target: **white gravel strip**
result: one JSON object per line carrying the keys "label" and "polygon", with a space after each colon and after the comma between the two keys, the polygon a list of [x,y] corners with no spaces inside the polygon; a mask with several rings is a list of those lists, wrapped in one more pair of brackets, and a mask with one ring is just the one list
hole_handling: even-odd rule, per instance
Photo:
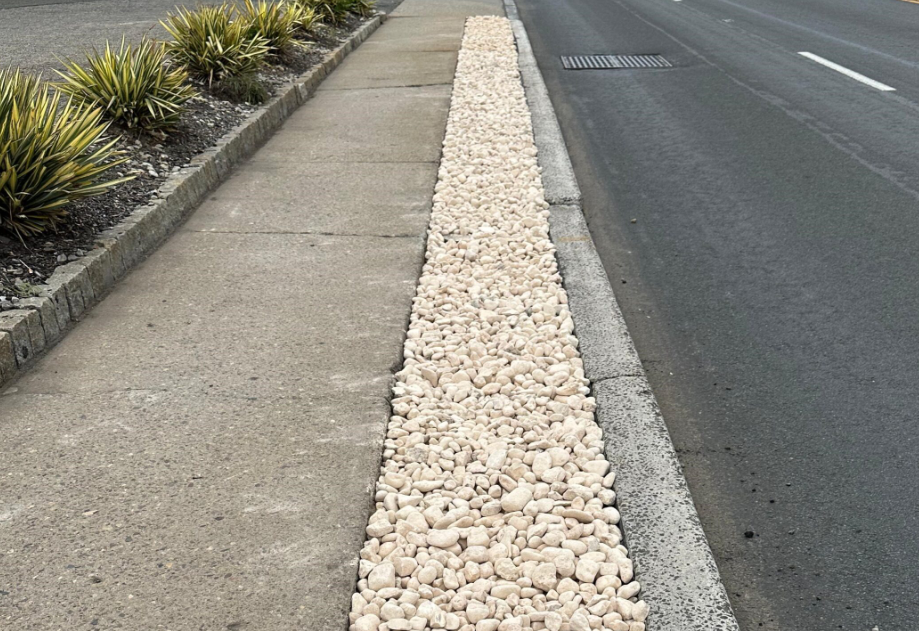
{"label": "white gravel strip", "polygon": [[594,420],[595,401],[590,395],[548,229],[548,217],[529,114],[517,67],[517,56],[510,24],[504,17],[469,18],[459,58],[423,273],[420,279],[404,351],[404,367],[397,376],[381,474],[360,563],[358,588],[352,599],[351,631],[515,631],[548,629],[552,631],[644,631],[649,607],[637,597],[640,588],[619,531],[612,472],[604,456],[601,430]]}

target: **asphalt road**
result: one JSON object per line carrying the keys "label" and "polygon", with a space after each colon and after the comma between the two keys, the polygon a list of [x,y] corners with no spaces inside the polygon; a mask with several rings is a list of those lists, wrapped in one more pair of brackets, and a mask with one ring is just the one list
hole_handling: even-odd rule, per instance
{"label": "asphalt road", "polygon": [[[83,51],[94,46],[101,47],[108,41],[119,43],[123,35],[134,42],[146,34],[166,38],[166,32],[158,23],[177,6],[197,6],[199,0],[0,0],[0,67],[18,66],[29,72],[43,72],[47,78],[54,79],[58,77],[48,68],[61,67],[58,58],[72,57],[81,60]],[[402,0],[379,0],[377,6],[380,11],[388,13],[400,4]]]}
{"label": "asphalt road", "polygon": [[180,2],[176,0],[96,0],[82,1],[0,0],[0,66],[19,66],[30,72],[45,72],[47,79],[57,77],[46,70],[50,67],[59,67],[58,58],[69,57],[81,59],[81,52],[94,46],[103,46],[107,40],[118,44],[124,35],[130,40],[137,40],[147,33],[163,38],[166,34],[158,22]]}
{"label": "asphalt road", "polygon": [[[888,0],[517,0],[562,126],[584,196],[585,213],[677,447],[698,508],[743,630],[915,631],[919,626],[919,123],[919,4]],[[563,71],[560,54],[661,53],[676,66],[667,70]],[[895,89],[885,92],[799,55],[807,51]]]}
{"label": "asphalt road", "polygon": [[55,5],[72,4],[89,1],[87,0],[0,0],[0,9],[18,8],[23,7]]}

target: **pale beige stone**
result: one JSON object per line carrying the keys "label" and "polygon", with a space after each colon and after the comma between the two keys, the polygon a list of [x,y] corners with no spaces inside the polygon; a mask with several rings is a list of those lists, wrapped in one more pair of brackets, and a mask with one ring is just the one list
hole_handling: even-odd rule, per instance
{"label": "pale beige stone", "polygon": [[351,621],[366,625],[376,620],[393,631],[515,631],[529,629],[556,631],[642,631],[647,604],[630,602],[639,594],[626,548],[622,547],[612,470],[603,456],[603,433],[595,422],[596,401],[590,395],[548,230],[548,215],[526,101],[520,82],[512,31],[506,18],[470,18],[459,55],[447,132],[434,195],[426,262],[419,282],[404,347],[404,363],[393,386],[392,413],[383,450],[384,462],[358,571],[362,593],[352,601]]}
{"label": "pale beige stone", "polygon": [[395,573],[395,569],[392,563],[382,563],[373,568],[370,572],[367,578],[369,589],[376,591],[386,588],[394,587],[396,579]]}
{"label": "pale beige stone", "polygon": [[378,631],[381,620],[375,615],[365,615],[361,617],[354,623],[355,631]]}

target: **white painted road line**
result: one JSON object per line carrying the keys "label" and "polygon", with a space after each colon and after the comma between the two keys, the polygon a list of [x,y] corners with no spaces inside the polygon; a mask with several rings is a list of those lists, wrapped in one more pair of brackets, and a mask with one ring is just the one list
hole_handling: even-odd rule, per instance
{"label": "white painted road line", "polygon": [[882,91],[895,91],[895,88],[869,78],[861,74],[809,52],[799,52],[799,54],[809,59],[858,81]]}

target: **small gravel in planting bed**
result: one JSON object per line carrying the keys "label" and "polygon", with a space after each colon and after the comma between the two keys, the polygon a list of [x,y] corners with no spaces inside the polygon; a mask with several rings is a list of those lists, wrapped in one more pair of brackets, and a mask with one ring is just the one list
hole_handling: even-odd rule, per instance
{"label": "small gravel in planting bed", "polygon": [[[197,84],[200,96],[192,100],[178,127],[161,138],[113,128],[113,133],[122,135],[117,147],[131,158],[114,176],[135,175],[135,179],[118,186],[101,196],[79,200],[68,207],[69,217],[55,229],[21,241],[16,235],[0,233],[0,310],[15,308],[21,298],[30,296],[31,288],[44,282],[58,266],[76,259],[93,249],[96,236],[156,197],[159,188],[170,174],[189,164],[194,157],[210,147],[253,112],[257,107],[244,103],[235,103],[210,93],[205,85]],[[269,95],[273,97],[281,86],[314,66],[365,21],[355,17],[339,28],[324,27],[301,48],[295,49],[279,63],[266,67],[259,75]]]}
{"label": "small gravel in planting bed", "polygon": [[548,215],[528,109],[517,66],[517,54],[510,24],[505,18],[481,17],[468,20],[458,63],[430,227],[425,263],[413,305],[402,370],[398,372],[375,498],[376,508],[367,526],[350,617],[351,631],[604,631],[644,631],[649,608],[638,596],[640,590],[619,526],[613,471],[604,456],[602,431],[595,421],[595,410],[549,234]]}

